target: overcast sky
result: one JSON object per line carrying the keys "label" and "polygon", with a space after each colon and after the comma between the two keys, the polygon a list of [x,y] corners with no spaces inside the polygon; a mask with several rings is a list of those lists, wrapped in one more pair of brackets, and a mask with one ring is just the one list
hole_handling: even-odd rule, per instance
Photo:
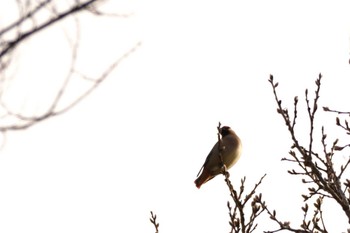
{"label": "overcast sky", "polygon": [[[160,1],[152,0],[147,2],[131,1],[124,3],[105,3],[106,9],[133,14],[128,18],[114,19],[106,18],[93,21],[90,17],[82,18],[81,24],[84,34],[81,66],[92,74],[100,72],[111,60],[120,56],[140,41],[142,45],[123,62],[97,90],[69,112],[36,125],[28,130],[8,133],[0,158],[0,232],[86,232],[155,232],[149,220],[151,210],[157,214],[161,232],[229,232],[227,201],[231,198],[222,176],[217,177],[198,189],[194,186],[194,180],[208,153],[216,141],[216,127],[219,121],[224,125],[231,126],[242,139],[243,151],[241,159],[230,171],[235,188],[246,175],[248,191],[266,172],[267,176],[259,189],[271,209],[275,209],[282,220],[291,221],[294,226],[300,226],[302,201],[301,192],[306,192],[298,177],[288,176],[287,171],[293,165],[279,161],[287,155],[291,142],[285,125],[277,112],[271,88],[267,80],[271,73],[280,84],[278,90],[285,106],[291,108],[294,96],[299,95],[301,101],[306,88],[313,90],[319,73],[323,74],[320,104],[349,112],[349,86],[350,18],[348,2],[310,1]],[[20,81],[40,76],[36,73],[27,73],[37,67],[46,85],[58,79],[64,65],[68,64],[60,42],[60,30],[44,34],[18,54],[19,69],[17,73]],[[14,97],[13,102],[25,99],[26,111],[38,111],[47,100],[42,81],[36,84],[32,84],[29,92],[26,85],[20,86],[29,94],[40,88],[42,95]],[[334,125],[335,115],[319,111],[319,124],[326,125],[331,140],[341,136]],[[336,207],[338,214],[326,217],[332,220],[329,228],[336,232],[345,231],[348,227],[340,209]],[[307,138],[305,108],[300,110],[298,133],[302,139]],[[275,225],[263,214],[258,232],[276,229]],[[343,154],[341,159],[346,160],[347,155]]]}

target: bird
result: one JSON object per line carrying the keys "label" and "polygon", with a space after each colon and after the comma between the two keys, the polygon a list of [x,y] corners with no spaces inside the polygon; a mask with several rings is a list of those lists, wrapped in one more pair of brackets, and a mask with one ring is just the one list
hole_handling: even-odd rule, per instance
{"label": "bird", "polygon": [[[242,148],[242,144],[240,139],[234,131],[228,126],[224,126],[219,129],[219,133],[220,133],[222,137],[221,141],[222,155],[223,162],[227,169],[229,169],[239,160],[241,153]],[[219,155],[219,141],[213,147],[206,159],[203,165],[199,171],[197,175],[197,179],[195,180],[195,184],[198,189],[204,184],[222,172],[222,166],[221,161]]]}

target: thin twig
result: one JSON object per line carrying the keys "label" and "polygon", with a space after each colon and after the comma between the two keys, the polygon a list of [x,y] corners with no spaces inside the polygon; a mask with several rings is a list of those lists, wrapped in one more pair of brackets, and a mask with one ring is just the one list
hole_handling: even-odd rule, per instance
{"label": "thin twig", "polygon": [[159,233],[159,222],[158,224],[156,219],[157,217],[155,213],[154,215],[152,211],[150,211],[151,215],[150,222],[151,220],[151,222],[154,226],[156,231],[155,232],[155,233]]}

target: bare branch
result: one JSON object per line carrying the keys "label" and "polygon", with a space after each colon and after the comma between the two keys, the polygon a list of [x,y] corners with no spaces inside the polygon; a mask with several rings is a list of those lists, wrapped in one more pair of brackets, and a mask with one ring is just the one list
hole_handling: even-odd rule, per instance
{"label": "bare branch", "polygon": [[159,222],[158,224],[156,219],[157,217],[155,213],[154,215],[152,211],[150,212],[151,214],[150,222],[151,220],[151,222],[154,226],[156,231],[154,232],[157,233],[159,232]]}
{"label": "bare branch", "polygon": [[249,218],[248,222],[246,222],[245,211],[245,207],[252,198],[256,190],[261,183],[266,174],[262,176],[258,183],[254,187],[247,195],[243,198],[245,188],[245,184],[246,178],[241,179],[241,183],[239,193],[234,189],[232,184],[229,178],[230,175],[225,166],[222,157],[222,153],[225,149],[222,145],[220,130],[221,126],[220,121],[217,128],[218,132],[218,146],[220,161],[221,161],[222,173],[225,177],[225,181],[229,189],[232,198],[236,206],[232,209],[230,203],[227,204],[229,211],[231,231],[236,233],[240,232],[247,233],[251,233],[256,229],[257,225],[255,222],[258,216],[265,210],[261,203],[263,203],[261,194],[255,196],[251,203],[251,214]]}
{"label": "bare branch", "polygon": [[11,130],[22,130],[26,129],[31,126],[53,116],[57,116],[66,112],[72,108],[76,105],[97,88],[108,76],[118,65],[139,47],[142,44],[139,42],[132,48],[127,52],[120,58],[110,65],[99,77],[95,79],[90,88],[88,89],[74,100],[74,101],[65,106],[60,109],[57,109],[57,106],[62,97],[63,94],[70,79],[70,76],[68,75],[64,83],[61,87],[55,99],[51,105],[48,109],[46,113],[40,116],[24,116],[21,114],[10,111],[8,107],[1,101],[1,105],[6,109],[8,114],[17,118],[23,121],[22,125],[17,123],[13,124],[0,126],[0,131],[3,132]]}
{"label": "bare branch", "polygon": [[19,35],[14,40],[10,41],[8,41],[4,47],[0,51],[0,58],[7,54],[17,46],[23,41],[31,36],[56,23],[62,20],[68,16],[72,15],[84,9],[90,5],[97,1],[98,0],[91,0],[75,5],[71,8],[61,13],[55,17],[49,19],[49,20],[34,28],[29,29],[29,31],[23,32]]}
{"label": "bare branch", "polygon": [[[271,74],[269,81],[271,84],[274,96],[278,107],[277,112],[282,116],[290,134],[293,142],[292,149],[289,153],[292,157],[292,159],[281,159],[285,161],[296,163],[304,172],[296,172],[294,169],[288,172],[293,175],[299,175],[306,176],[311,179],[310,181],[302,180],[304,184],[309,184],[316,185],[316,188],[312,187],[308,187],[309,195],[303,195],[305,202],[314,196],[318,197],[315,206],[317,211],[316,211],[312,221],[305,222],[301,225],[310,232],[317,230],[321,232],[327,232],[323,218],[321,207],[321,202],[324,197],[334,199],[343,209],[350,224],[350,209],[349,200],[342,189],[340,179],[345,170],[350,162],[350,158],[345,164],[341,166],[340,172],[338,175],[334,169],[333,158],[335,151],[343,149],[337,145],[338,140],[334,140],[332,147],[328,150],[326,140],[327,136],[323,126],[322,129],[321,141],[323,149],[323,156],[320,154],[315,152],[313,147],[314,143],[314,121],[320,95],[321,79],[321,73],[316,81],[316,89],[312,105],[310,102],[308,88],[305,92],[305,98],[309,120],[310,127],[309,134],[309,141],[307,150],[299,143],[294,129],[296,116],[295,116],[291,122],[287,109],[282,108],[282,101],[278,98],[276,90],[278,83],[275,83]],[[350,132],[349,124],[345,120],[344,122],[343,128],[349,132]],[[297,115],[297,98],[295,98],[294,105],[294,116]],[[338,126],[342,126],[338,117],[336,122]],[[324,111],[330,111],[328,107],[324,107]],[[280,226],[280,231],[282,228],[282,222],[278,222]],[[313,228],[308,228],[311,227],[310,223],[312,223]],[[318,224],[320,219],[322,224]],[[346,190],[349,190],[348,185]]]}
{"label": "bare branch", "polygon": [[[0,84],[6,84],[1,86],[0,96],[1,118],[0,132],[4,132],[12,130],[21,130],[26,129],[44,120],[64,113],[74,107],[82,100],[96,89],[111,73],[115,68],[142,44],[138,41],[132,48],[114,61],[107,65],[105,70],[97,77],[87,77],[83,71],[78,71],[76,67],[79,48],[80,36],[80,23],[77,17],[77,13],[87,9],[93,9],[98,10],[94,3],[98,2],[98,0],[77,0],[70,3],[72,5],[60,5],[65,3],[48,0],[44,0],[36,2],[32,1],[18,1],[17,2],[19,14],[19,18],[4,28],[0,30],[0,71],[1,75]],[[29,38],[31,38],[39,32],[56,24],[69,16],[75,26],[75,35],[73,39],[70,36],[64,29],[64,33],[71,47],[71,61],[70,66],[67,71],[67,75],[62,77],[62,82],[53,93],[52,103],[51,101],[40,114],[34,115],[26,114],[18,110],[13,110],[9,104],[4,98],[4,94],[6,91],[6,86],[10,79],[6,77],[5,70],[12,59],[12,51]],[[79,78],[89,83],[86,88],[82,93],[78,93],[76,98],[67,103],[63,104],[63,100],[67,93],[68,88],[74,78]],[[28,28],[28,23],[32,22],[32,26]],[[9,37],[10,33],[15,36]]]}

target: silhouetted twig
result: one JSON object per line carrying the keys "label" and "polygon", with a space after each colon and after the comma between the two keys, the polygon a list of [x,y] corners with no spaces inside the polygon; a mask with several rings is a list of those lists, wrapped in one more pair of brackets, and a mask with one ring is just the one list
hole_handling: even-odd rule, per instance
{"label": "silhouetted twig", "polygon": [[154,215],[152,211],[149,213],[151,213],[151,217],[150,220],[153,225],[154,225],[156,232],[154,233],[158,233],[159,231],[159,223],[157,223],[156,219],[157,217],[155,213]]}

